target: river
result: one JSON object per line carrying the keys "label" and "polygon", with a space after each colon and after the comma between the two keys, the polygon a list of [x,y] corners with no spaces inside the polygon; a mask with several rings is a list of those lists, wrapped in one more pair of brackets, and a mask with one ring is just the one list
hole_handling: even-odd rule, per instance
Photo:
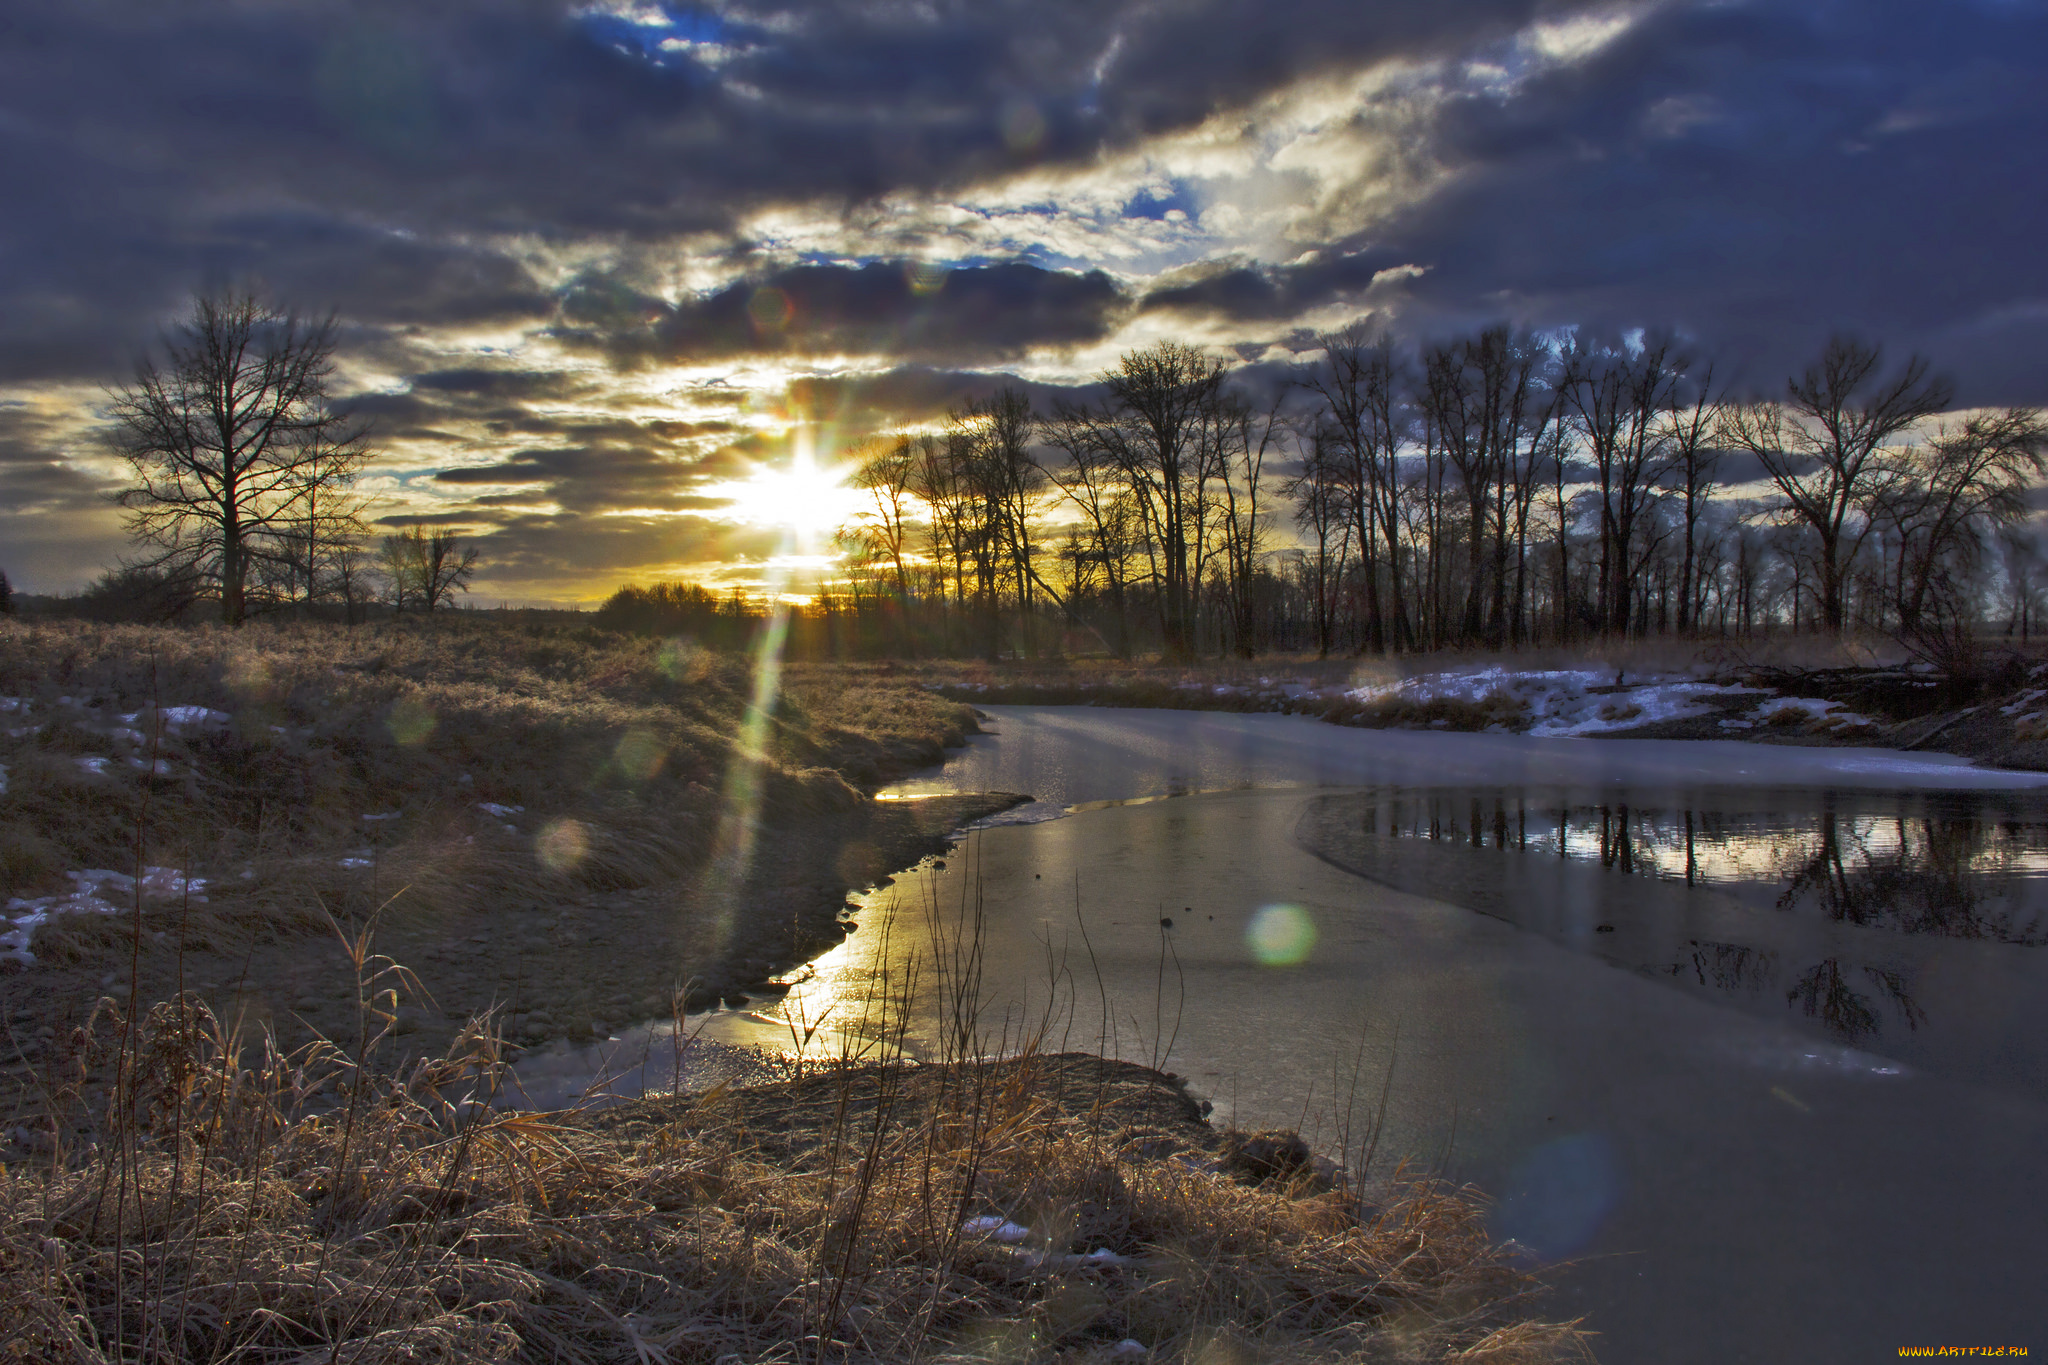
{"label": "river", "polygon": [[[1038,798],[867,896],[861,928],[780,1005],[714,1015],[694,1048],[729,1074],[746,1075],[746,1044],[789,1045],[793,1027],[844,1050],[889,1033],[914,1052],[935,1053],[960,1014],[934,1001],[886,1024],[860,1011],[911,970],[972,982],[979,1049],[996,1051],[1028,1035],[1162,1065],[1188,1076],[1226,1124],[1297,1126],[1357,1170],[1374,1131],[1372,1177],[1403,1160],[1476,1184],[1494,1197],[1493,1226],[1557,1268],[1548,1313],[1585,1317],[1606,1362],[1894,1359],[1900,1345],[2024,1344],[2048,1310],[2037,1262],[2048,1223],[2048,891],[2048,778],[1881,750],[1350,730],[1290,716],[989,706],[990,730],[937,770],[882,793],[889,800],[959,790],[1021,790]],[[555,1058],[565,1077],[589,1060]]]}

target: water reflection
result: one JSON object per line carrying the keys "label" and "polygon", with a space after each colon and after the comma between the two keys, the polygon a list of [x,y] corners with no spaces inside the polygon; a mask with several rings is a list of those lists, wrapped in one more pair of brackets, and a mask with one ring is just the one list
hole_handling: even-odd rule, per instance
{"label": "water reflection", "polygon": [[1868,927],[2038,946],[2048,942],[2048,817],[1983,811],[1967,801],[1816,794],[1818,808],[1738,811],[1633,806],[1625,800],[1575,805],[1567,798],[1505,793],[1475,794],[1410,791],[1367,803],[1362,814],[1367,833],[1541,853],[1666,880],[1736,889],[1783,884],[1776,908]]}
{"label": "water reflection", "polygon": [[[2048,806],[2017,795],[1723,789],[1686,792],[1383,788],[1349,799],[1358,836],[1348,849],[1366,874],[1436,896],[1462,886],[1465,903],[1678,983],[1814,1022],[1838,1039],[1861,1044],[1919,1032],[1930,1023],[1924,981],[1937,965],[1928,940],[1960,940],[2027,953],[2031,972],[2042,964],[2030,951],[2048,944]],[[1514,855],[1496,868],[1499,887],[1473,886],[1471,872],[1406,864],[1394,849],[1418,844]],[[1601,871],[1597,882],[1545,880],[1544,865]]]}

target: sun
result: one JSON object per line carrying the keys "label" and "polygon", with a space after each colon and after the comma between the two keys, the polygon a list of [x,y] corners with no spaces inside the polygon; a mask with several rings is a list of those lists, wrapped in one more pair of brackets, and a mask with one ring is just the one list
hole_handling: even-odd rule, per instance
{"label": "sun", "polygon": [[763,467],[748,478],[705,489],[710,495],[731,500],[722,513],[743,525],[779,529],[787,533],[799,549],[822,544],[862,509],[863,493],[846,485],[844,471],[821,469],[807,451],[800,450],[787,468]]}

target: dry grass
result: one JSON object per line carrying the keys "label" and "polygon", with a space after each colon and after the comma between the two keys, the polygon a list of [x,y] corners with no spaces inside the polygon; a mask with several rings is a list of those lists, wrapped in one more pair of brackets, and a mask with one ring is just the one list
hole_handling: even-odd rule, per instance
{"label": "dry grass", "polygon": [[[782,1088],[822,1098],[794,1131],[762,1132],[754,1091],[641,1108],[635,1121],[492,1109],[509,1054],[493,1015],[476,1018],[441,1056],[406,1058],[397,1038],[420,983],[339,922],[376,924],[388,887],[452,900],[553,877],[562,885],[630,884],[703,855],[692,814],[715,812],[750,680],[739,663],[624,639],[518,635],[463,625],[429,632],[173,632],[36,626],[0,632],[0,694],[27,700],[34,732],[12,737],[2,818],[46,841],[48,868],[120,865],[139,842],[188,842],[188,867],[253,874],[206,907],[170,902],[46,925],[37,949],[143,960],[156,933],[201,940],[322,930],[346,946],[353,1019],[300,1046],[186,993],[152,1004],[137,984],[39,1051],[36,1115],[14,1136],[29,1157],[0,1168],[0,1359],[91,1362],[828,1361],[1105,1359],[1128,1337],[1160,1360],[1548,1360],[1582,1351],[1576,1330],[1528,1320],[1532,1282],[1487,1236],[1473,1195],[1404,1174],[1361,1191],[1296,1174],[1245,1185],[1199,1155],[1103,1121],[1084,1097],[1043,1084],[1060,1058],[964,1062],[986,1048],[963,1027],[951,1062],[831,1066]],[[770,808],[795,813],[846,800],[848,767],[917,753],[962,712],[929,696],[877,702],[900,678],[799,672],[752,768]],[[149,740],[173,771],[93,785],[70,779],[76,756],[134,757],[101,719],[150,702],[230,711],[231,724]],[[474,811],[486,799],[581,823],[584,856],[561,867]],[[1016,1246],[970,1233],[977,1215],[1026,1228]],[[336,855],[376,840],[369,869],[341,869]],[[880,1019],[910,1019],[907,997],[871,1003]]]}
{"label": "dry grass", "polygon": [[[147,826],[146,862],[194,871],[210,880],[203,900],[154,902],[152,930],[180,931],[194,948],[226,953],[318,927],[324,910],[358,919],[400,886],[416,906],[452,910],[548,895],[646,885],[703,863],[742,774],[759,818],[772,825],[858,805],[858,788],[938,758],[973,723],[965,708],[912,688],[792,675],[771,714],[747,728],[754,682],[749,660],[593,629],[518,626],[458,617],[345,630],[331,626],[181,629],[0,622],[0,898],[71,891],[64,874],[94,867],[134,871],[137,825]],[[37,954],[58,962],[89,959],[113,930],[74,916],[37,932]],[[175,722],[178,707],[206,708],[229,719]],[[526,809],[509,823],[482,810],[480,802]]]}
{"label": "dry grass", "polygon": [[[636,1107],[625,1122],[482,1109],[503,1059],[485,1019],[444,1056],[393,1076],[375,1066],[408,976],[355,941],[362,1035],[351,1048],[324,1040],[287,1056],[184,1001],[166,1002],[129,1030],[111,1001],[71,1043],[71,1071],[55,1071],[43,1157],[0,1173],[0,1360],[260,1362],[1102,1360],[1129,1338],[1163,1361],[1550,1360],[1584,1355],[1577,1330],[1527,1318],[1534,1282],[1490,1243],[1471,1193],[1402,1174],[1364,1191],[1296,1175],[1250,1185],[1107,1123],[1084,1089],[1047,1084],[1064,1060],[1028,1054],[1004,1063],[838,1065],[795,1079],[768,1100],[809,1100],[820,1120],[772,1135],[757,1131],[764,1096],[753,1090]],[[974,1217],[1009,1220],[1026,1232],[1014,1245],[969,1232]],[[78,1084],[96,1052],[118,1077],[103,1094]]]}

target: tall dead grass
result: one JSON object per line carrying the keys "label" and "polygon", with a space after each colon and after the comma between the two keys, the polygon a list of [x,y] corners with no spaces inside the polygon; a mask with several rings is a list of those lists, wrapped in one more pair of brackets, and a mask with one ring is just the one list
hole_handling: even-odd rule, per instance
{"label": "tall dead grass", "polygon": [[[1164,1077],[1096,1059],[1042,1055],[1030,1040],[1008,1061],[842,1062],[803,1069],[786,1084],[587,1112],[519,1113],[491,1108],[506,1062],[490,1017],[477,1020],[445,1055],[393,1071],[379,1064],[412,976],[373,952],[368,929],[347,940],[358,1004],[353,1038],[324,1038],[291,1052],[182,996],[141,1012],[106,1001],[50,1073],[38,1158],[0,1170],[0,1359],[91,1362],[365,1362],[1071,1361],[1438,1360],[1541,1361],[1584,1355],[1580,1332],[1530,1317],[1535,1282],[1489,1241],[1473,1195],[1405,1172],[1363,1188],[1278,1169],[1256,1184],[1232,1178],[1187,1131],[1165,1135],[1119,1123],[1111,1083],[1167,1090]],[[975,981],[937,961],[878,987],[877,1018],[909,1019],[921,975],[952,992],[960,1046],[974,1047]]]}

